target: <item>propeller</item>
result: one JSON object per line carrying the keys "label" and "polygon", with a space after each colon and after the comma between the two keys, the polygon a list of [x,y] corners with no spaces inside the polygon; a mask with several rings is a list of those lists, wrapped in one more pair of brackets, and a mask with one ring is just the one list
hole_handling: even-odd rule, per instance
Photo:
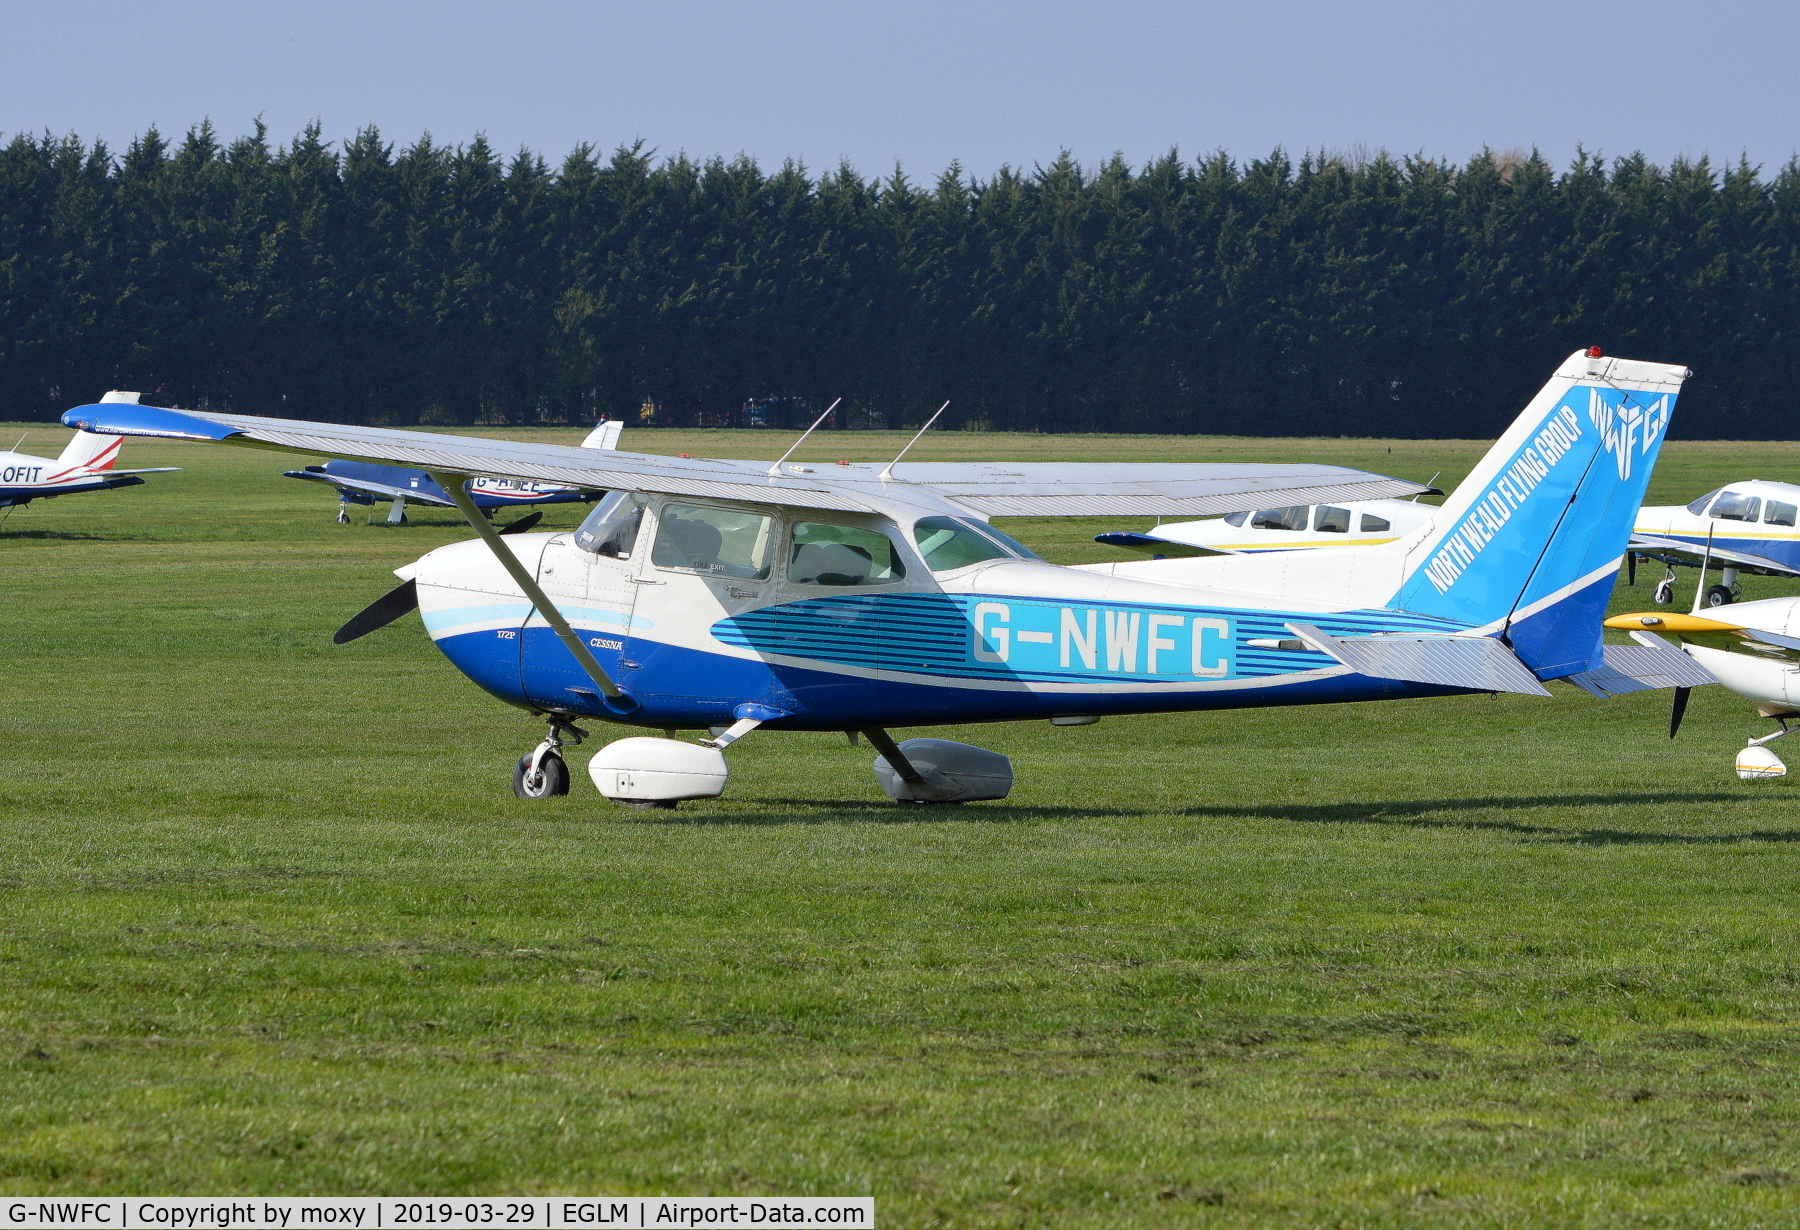
{"label": "propeller", "polygon": [[1683,720],[1688,703],[1692,688],[1688,687],[1676,687],[1674,691],[1669,733],[1671,739],[1675,738]]}
{"label": "propeller", "polygon": [[415,582],[408,580],[375,600],[345,623],[332,637],[334,645],[343,645],[390,624],[416,608],[418,601]]}
{"label": "propeller", "polygon": [[[343,645],[384,627],[417,608],[418,602],[415,581],[408,580],[375,600],[345,623],[332,637],[334,645]],[[498,531],[502,535],[522,533],[534,527],[544,515],[540,509],[510,523]]]}

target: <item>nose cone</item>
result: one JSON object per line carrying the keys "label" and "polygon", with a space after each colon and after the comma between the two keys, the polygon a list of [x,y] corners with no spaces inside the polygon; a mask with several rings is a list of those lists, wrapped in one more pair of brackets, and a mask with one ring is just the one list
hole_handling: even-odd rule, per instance
{"label": "nose cone", "polygon": [[[478,539],[445,545],[394,571],[401,579],[417,581],[420,585],[477,592],[522,596],[520,589],[484,542]],[[502,540],[519,561],[535,576],[545,547],[553,534],[524,534]]]}

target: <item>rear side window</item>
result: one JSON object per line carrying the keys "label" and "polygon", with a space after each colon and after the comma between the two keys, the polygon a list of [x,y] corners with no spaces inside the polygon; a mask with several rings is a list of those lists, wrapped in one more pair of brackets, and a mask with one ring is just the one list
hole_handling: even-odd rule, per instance
{"label": "rear side window", "polygon": [[1791,527],[1795,526],[1796,506],[1771,500],[1767,503],[1763,517],[1764,524]]}
{"label": "rear side window", "polygon": [[1254,513],[1251,520],[1251,528],[1294,531],[1303,531],[1308,528],[1311,506],[1291,506],[1289,507],[1261,510]]}
{"label": "rear side window", "polygon": [[992,559],[1007,558],[1009,553],[999,543],[958,520],[947,517],[923,518],[915,524],[914,535],[918,548],[928,567],[935,572],[947,571]]}
{"label": "rear side window", "polygon": [[1713,518],[1743,521],[1757,521],[1760,510],[1761,498],[1733,492],[1725,491],[1715,502],[1710,511]]}
{"label": "rear side window", "polygon": [[1235,527],[1242,527],[1250,514],[1247,510],[1228,514],[1223,519],[1225,524]]}
{"label": "rear side window", "polygon": [[787,577],[791,582],[833,586],[859,586],[883,584],[904,578],[904,565],[893,543],[884,534],[860,528],[824,523],[801,522],[794,525]]}
{"label": "rear side window", "polygon": [[1347,533],[1350,527],[1351,514],[1347,509],[1329,506],[1319,506],[1316,512],[1315,530],[1320,532]]}
{"label": "rear side window", "polygon": [[659,567],[688,570],[714,576],[759,580],[769,577],[773,522],[770,517],[743,511],[711,507],[668,504],[661,509],[651,561]]}
{"label": "rear side window", "polygon": [[1360,532],[1366,533],[1377,532],[1387,532],[1391,528],[1389,520],[1365,513],[1360,517]]}

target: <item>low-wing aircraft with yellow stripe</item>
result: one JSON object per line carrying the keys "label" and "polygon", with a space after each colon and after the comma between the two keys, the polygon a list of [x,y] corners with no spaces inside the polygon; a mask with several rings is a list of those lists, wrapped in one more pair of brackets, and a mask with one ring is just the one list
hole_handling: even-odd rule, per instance
{"label": "low-wing aircraft with yellow stripe", "polygon": [[[836,731],[869,740],[880,787],[900,803],[950,803],[1006,797],[1014,777],[1004,754],[942,739],[893,739],[892,728],[1029,720],[1080,726],[1115,715],[1334,703],[1505,691],[1548,697],[1545,681],[1565,678],[1599,694],[1711,682],[1693,659],[1667,646],[1602,646],[1600,623],[1686,369],[1604,356],[1596,349],[1571,355],[1431,520],[1393,542],[1336,549],[1066,566],[1051,565],[991,524],[994,516],[1206,516],[1251,507],[1347,505],[1424,492],[1422,485],[1342,467],[1296,464],[941,463],[813,464],[679,458],[209,412],[112,405],[78,406],[63,422],[96,433],[173,437],[424,469],[463,513],[479,539],[443,547],[396,571],[403,583],[339,629],[345,643],[417,609],[437,649],[493,697],[548,722],[549,734],[512,769],[515,792],[533,798],[569,790],[564,751],[586,718],[640,731],[602,746],[587,766],[600,795],[628,805],[662,807],[722,793],[729,775],[724,750],[754,731]],[[499,534],[472,500],[466,480],[489,476],[607,491],[575,532]]]}

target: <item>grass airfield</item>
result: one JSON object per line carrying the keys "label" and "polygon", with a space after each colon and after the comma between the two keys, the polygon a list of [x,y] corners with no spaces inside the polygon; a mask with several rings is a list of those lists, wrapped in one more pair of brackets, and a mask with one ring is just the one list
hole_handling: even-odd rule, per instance
{"label": "grass airfield", "polygon": [[[1697,691],[1679,742],[1666,739],[1667,692],[1599,702],[1560,684],[1554,703],[1516,696],[930,730],[1007,752],[1020,776],[1009,801],[918,811],[888,805],[868,768],[874,753],[831,735],[759,733],[733,747],[729,796],[669,813],[628,812],[595,795],[577,753],[575,794],[537,803],[512,798],[508,773],[540,725],[480,694],[433,651],[414,617],[342,649],[329,632],[393,582],[387,571],[469,531],[451,514],[420,511],[406,527],[334,525],[332,492],[274,476],[302,459],[172,442],[128,441],[124,465],[188,467],[130,490],[35,503],[0,525],[0,759],[0,1193],[873,1193],[883,1226],[1777,1226],[1800,1220],[1800,791],[1735,780],[1731,752],[1767,726],[1722,688]],[[1486,450],[1482,442],[944,435],[921,441],[920,458],[1327,460],[1451,484]],[[1800,473],[1800,444],[1672,444],[1650,499],[1678,503],[1729,480]],[[636,431],[626,442],[649,452],[775,457],[786,433]],[[1059,563],[1120,557],[1089,539],[1117,521],[1002,523]],[[809,444],[801,460],[886,458],[905,437],[856,432]],[[23,448],[54,457],[68,433],[38,425]],[[1654,569],[1613,608],[1647,609]],[[1747,597],[1797,592],[1795,583],[1748,579]]]}

